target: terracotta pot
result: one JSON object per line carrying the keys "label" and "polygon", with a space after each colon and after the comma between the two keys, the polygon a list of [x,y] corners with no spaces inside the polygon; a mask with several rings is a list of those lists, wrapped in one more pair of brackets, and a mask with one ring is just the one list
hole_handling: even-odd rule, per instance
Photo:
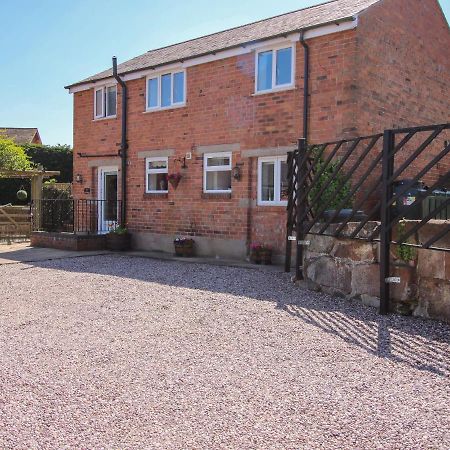
{"label": "terracotta pot", "polygon": [[112,251],[128,251],[131,247],[131,234],[127,233],[123,234],[112,233],[108,233],[106,241],[107,248]]}

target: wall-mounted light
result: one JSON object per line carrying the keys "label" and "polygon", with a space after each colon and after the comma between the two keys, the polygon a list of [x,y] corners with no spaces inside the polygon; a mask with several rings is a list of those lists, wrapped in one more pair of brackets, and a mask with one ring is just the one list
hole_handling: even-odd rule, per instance
{"label": "wall-mounted light", "polygon": [[236,165],[232,170],[232,174],[234,179],[239,181],[241,178],[241,169],[237,163]]}
{"label": "wall-mounted light", "polygon": [[76,182],[81,184],[82,182],[83,184],[83,178],[81,174],[77,174],[75,178],[75,180]]}

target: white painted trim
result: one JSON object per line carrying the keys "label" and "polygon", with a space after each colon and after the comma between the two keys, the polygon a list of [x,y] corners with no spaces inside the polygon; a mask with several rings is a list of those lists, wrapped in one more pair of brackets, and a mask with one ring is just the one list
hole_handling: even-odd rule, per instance
{"label": "white painted trim", "polygon": [[[172,70],[180,68],[186,69],[186,68],[249,53],[257,49],[271,46],[280,43],[295,42],[300,39],[300,32],[294,32],[288,34],[286,38],[275,38],[251,44],[244,44],[238,47],[220,51],[216,53],[197,57],[191,58],[183,62],[170,63],[159,67],[157,70]],[[305,31],[304,38],[309,39],[354,29],[358,26],[358,16],[355,16],[353,21],[340,22],[339,24],[329,24]],[[75,86],[69,88],[69,93],[71,94],[90,89],[110,83],[114,82],[114,77],[109,78],[95,82],[89,82]],[[150,73],[155,73],[155,69],[142,69],[122,76],[123,81],[133,80],[147,77]]]}
{"label": "white painted trim", "polygon": [[[145,184],[146,188],[145,192],[149,194],[167,194],[168,190],[149,190],[148,179],[150,174],[159,174],[163,173],[168,174],[169,162],[167,157],[162,156],[160,157],[154,156],[152,157],[147,157],[145,160],[145,179],[146,177]],[[149,169],[148,163],[155,161],[165,161],[167,167],[163,169]]]}
{"label": "white painted trim", "polygon": [[[117,179],[117,187],[119,188],[119,181],[118,166],[99,166],[97,170],[98,174],[98,185],[97,196],[98,200],[104,200],[104,175],[108,173],[116,173]],[[101,232],[107,233],[106,229],[108,225],[107,222],[113,222],[111,221],[106,221],[102,218],[104,217],[104,212],[102,209],[104,206],[104,202],[100,201],[98,203],[98,217],[103,219],[98,223],[98,231]],[[117,197],[120,190],[117,188]],[[118,216],[115,222],[118,222],[119,218]],[[117,213],[119,216],[119,209]]]}
{"label": "white painted trim", "polygon": [[[230,171],[230,175],[231,177],[232,165],[232,152],[220,152],[216,153],[204,153],[203,176],[203,192],[206,193],[220,194],[225,193],[231,193],[233,189],[223,190],[209,190],[206,188],[207,184],[207,172],[219,172]],[[207,162],[208,158],[216,158],[214,157],[225,158],[229,158],[229,165],[216,166],[208,167]]]}
{"label": "white painted trim", "polygon": [[[94,120],[101,119],[105,117],[104,114],[105,104],[104,99],[104,95],[105,87],[101,87],[94,89]],[[101,100],[102,98],[101,106],[102,106],[100,114],[97,114],[97,93],[101,91]]]}
{"label": "white painted trim", "polygon": [[[281,43],[268,47],[267,46],[257,50],[255,53],[255,75],[254,94],[261,94],[291,89],[295,88],[295,77],[296,55],[296,48],[295,44],[286,45],[286,41],[285,43]],[[259,54],[268,52],[272,52],[272,86],[270,89],[258,90],[258,66]],[[276,82],[276,73],[278,54],[277,56],[278,51],[283,49],[287,49],[291,48],[292,52],[291,59],[291,82],[289,83],[277,85]]]}
{"label": "white painted trim", "polygon": [[[286,156],[270,156],[266,157],[260,157],[258,160],[258,166],[257,189],[257,202],[258,206],[287,206],[288,201],[282,201],[280,188],[281,182],[281,162],[286,162],[287,159]],[[262,164],[266,162],[274,163],[274,201],[263,201],[262,198]]]}
{"label": "white painted trim", "polygon": [[[117,88],[117,84],[108,84],[101,86],[94,88],[94,121],[101,120],[117,118],[117,99],[118,95]],[[116,87],[116,94],[115,98],[116,102],[116,114],[112,115],[108,115],[108,107],[107,96],[108,88]],[[97,92],[101,91],[102,101],[102,111],[100,115],[97,115]]]}
{"label": "white painted trim", "polygon": [[[185,68],[180,70],[164,71],[158,71],[151,74],[146,77],[146,85],[145,108],[145,112],[151,112],[181,107],[186,106],[187,88],[187,76]],[[179,73],[183,73],[183,91],[183,101],[181,102],[174,103],[173,99],[174,87],[174,76]],[[171,80],[170,105],[165,106],[161,106],[162,96],[162,77],[166,75],[171,75]],[[154,107],[148,107],[149,91],[148,87],[149,85],[149,80],[153,79],[158,79],[158,106]]]}

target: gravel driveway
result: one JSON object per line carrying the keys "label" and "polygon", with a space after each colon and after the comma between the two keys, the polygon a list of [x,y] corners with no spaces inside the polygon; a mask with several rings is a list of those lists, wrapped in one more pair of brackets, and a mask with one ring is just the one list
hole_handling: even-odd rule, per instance
{"label": "gravel driveway", "polygon": [[100,256],[0,266],[0,449],[349,449],[450,448],[450,326],[417,319],[396,317],[380,318],[376,311],[351,302],[301,290],[289,284],[286,275],[252,270],[113,256]]}

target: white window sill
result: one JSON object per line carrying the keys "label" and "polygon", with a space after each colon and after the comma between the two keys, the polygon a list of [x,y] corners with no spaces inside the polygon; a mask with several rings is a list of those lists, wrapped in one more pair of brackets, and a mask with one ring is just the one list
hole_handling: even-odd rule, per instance
{"label": "white window sill", "polygon": [[287,91],[295,90],[297,86],[293,85],[288,85],[290,86],[286,86],[274,88],[269,90],[260,91],[254,92],[256,93],[251,94],[251,96],[258,96],[268,94],[272,94]]}
{"label": "white window sill", "polygon": [[204,190],[203,193],[206,194],[231,194],[232,192],[232,190]]}
{"label": "white window sill", "polygon": [[187,106],[186,103],[181,104],[173,105],[165,107],[160,107],[150,108],[146,109],[143,113],[145,114],[150,113],[161,111],[183,108]]}
{"label": "white window sill", "polygon": [[289,204],[286,202],[266,202],[260,201],[256,204],[259,206],[265,207],[269,206],[276,207],[285,207]]}
{"label": "white window sill", "polygon": [[110,116],[95,118],[92,120],[94,122],[108,120],[112,119],[116,119],[117,117],[117,115],[113,115],[115,116]]}
{"label": "white window sill", "polygon": [[150,194],[155,195],[162,194],[160,195],[168,194],[169,191],[167,190],[163,191],[145,191],[146,194]]}

